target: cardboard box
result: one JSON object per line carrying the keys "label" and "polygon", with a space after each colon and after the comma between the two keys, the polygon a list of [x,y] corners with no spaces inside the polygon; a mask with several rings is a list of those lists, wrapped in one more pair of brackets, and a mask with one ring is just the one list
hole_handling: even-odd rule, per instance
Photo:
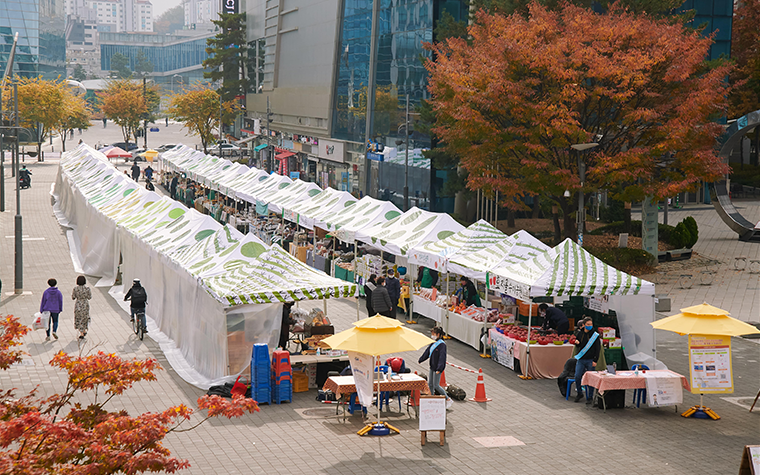
{"label": "cardboard box", "polygon": [[622,339],[620,338],[613,338],[615,339],[610,339],[609,346],[609,348],[621,348],[622,346]]}
{"label": "cardboard box", "polygon": [[608,327],[600,327],[598,328],[600,335],[601,333],[602,338],[607,339],[613,339],[616,337],[615,330],[614,328]]}

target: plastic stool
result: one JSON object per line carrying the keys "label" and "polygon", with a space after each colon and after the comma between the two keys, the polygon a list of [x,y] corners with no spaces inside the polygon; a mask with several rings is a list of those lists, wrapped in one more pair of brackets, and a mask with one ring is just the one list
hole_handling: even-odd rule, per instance
{"label": "plastic stool", "polygon": [[363,407],[360,403],[357,402],[357,394],[355,393],[351,393],[347,409],[350,414],[353,415],[354,411],[358,409],[361,409],[366,416],[367,413],[367,409]]}
{"label": "plastic stool", "polygon": [[[566,400],[569,400],[570,392],[571,394],[572,385],[575,381],[575,379],[573,378],[568,378],[567,386],[566,391]],[[586,398],[587,399],[589,399],[589,390],[588,386],[583,386]]]}

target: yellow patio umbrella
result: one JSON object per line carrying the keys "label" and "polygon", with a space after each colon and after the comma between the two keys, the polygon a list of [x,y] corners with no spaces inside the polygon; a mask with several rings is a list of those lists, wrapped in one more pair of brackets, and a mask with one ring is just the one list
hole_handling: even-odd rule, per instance
{"label": "yellow patio umbrella", "polygon": [[148,162],[153,162],[155,158],[155,157],[160,153],[155,150],[151,149],[148,150],[138,155],[140,156],[144,156]]}
{"label": "yellow patio umbrella", "polygon": [[[751,325],[731,317],[728,311],[704,303],[694,306],[680,309],[681,313],[650,323],[656,329],[671,331],[683,335],[702,335],[735,336],[760,333],[758,329]],[[719,419],[718,415],[709,408],[703,406],[702,396],[700,393],[700,405],[691,407],[681,415],[685,417],[692,417],[705,418],[705,414],[714,419]]]}
{"label": "yellow patio umbrella", "polygon": [[704,303],[693,307],[682,308],[681,313],[650,323],[656,329],[671,331],[684,335],[688,334],[709,335],[735,336],[760,333],[758,329],[753,326],[729,316],[729,312]]}
{"label": "yellow patio umbrella", "polygon": [[[375,365],[375,359],[378,355],[409,351],[414,351],[434,342],[432,339],[414,330],[407,328],[400,321],[375,314],[377,315],[353,323],[353,327],[320,341],[334,349],[358,352],[373,356],[373,368]],[[359,435],[364,435],[375,427],[383,425],[389,429],[400,432],[387,424],[380,424],[380,410],[378,401],[377,420],[376,426],[371,424],[359,431]],[[379,371],[377,373],[379,384]]]}

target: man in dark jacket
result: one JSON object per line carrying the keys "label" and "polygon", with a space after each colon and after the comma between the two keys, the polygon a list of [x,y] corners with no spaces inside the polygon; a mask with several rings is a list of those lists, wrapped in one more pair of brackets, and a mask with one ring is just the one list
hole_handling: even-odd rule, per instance
{"label": "man in dark jacket", "polygon": [[372,304],[372,294],[376,286],[376,275],[372,274],[369,278],[369,280],[365,283],[364,288],[366,303],[367,312],[369,317],[374,316],[375,314]]}
{"label": "man in dark jacket", "polygon": [[141,170],[139,166],[135,160],[131,168],[131,175],[134,181],[138,181],[141,173]]}
{"label": "man in dark jacket", "polygon": [[290,326],[294,323],[290,315],[291,313],[291,309],[294,303],[292,302],[286,302],[283,306],[281,325],[281,331],[278,346],[284,350],[288,351],[288,343],[290,330]]}
{"label": "man in dark jacket", "polygon": [[[447,348],[443,338],[444,332],[441,327],[436,326],[431,329],[431,336],[435,341],[425,349],[418,361],[420,364],[429,359],[430,361],[430,371],[428,377],[428,383],[432,395],[447,395],[444,389],[440,385],[441,374],[445,371],[447,356]],[[450,398],[447,397],[447,408],[450,403]]]}
{"label": "man in dark jacket", "polygon": [[373,311],[389,318],[393,318],[391,314],[391,309],[392,303],[388,291],[385,287],[385,278],[381,276],[376,279],[376,286],[372,293],[372,305]]}
{"label": "man in dark jacket", "polygon": [[176,199],[176,190],[178,182],[178,178],[176,174],[172,177],[172,178],[170,182],[170,194],[172,199]]}
{"label": "man in dark jacket", "polygon": [[397,275],[395,271],[391,270],[388,274],[385,285],[391,300],[391,318],[396,318],[396,313],[401,293],[401,287],[400,282]]}
{"label": "man in dark jacket", "polygon": [[544,322],[542,328],[545,330],[554,329],[558,335],[566,334],[569,330],[569,321],[563,311],[555,307],[549,307],[545,302],[539,305],[538,311],[540,316],[544,317]]}
{"label": "man in dark jacket", "polygon": [[[585,372],[594,370],[597,364],[601,349],[601,340],[598,333],[594,330],[592,318],[587,317],[582,320],[583,322],[576,334],[576,348],[579,352],[574,356],[577,361],[576,365],[575,378],[577,394],[574,402],[578,402],[583,398],[582,383],[582,379]],[[591,399],[587,398],[586,404],[591,404]]]}

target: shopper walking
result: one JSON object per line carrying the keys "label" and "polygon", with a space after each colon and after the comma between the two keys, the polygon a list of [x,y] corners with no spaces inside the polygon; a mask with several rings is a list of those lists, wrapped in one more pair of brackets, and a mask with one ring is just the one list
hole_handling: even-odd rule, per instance
{"label": "shopper walking", "polygon": [[53,277],[47,281],[49,288],[44,291],[40,306],[40,313],[48,311],[50,315],[48,327],[46,331],[47,336],[45,341],[50,341],[51,328],[52,326],[52,334],[55,339],[58,340],[57,332],[59,320],[59,316],[62,311],[62,307],[63,299],[62,294],[56,286],[58,282]]}
{"label": "shopper walking", "polygon": [[385,285],[389,295],[391,302],[391,318],[396,318],[397,307],[398,305],[401,293],[401,285],[396,271],[390,270],[388,274]]}
{"label": "shopper walking", "polygon": [[178,178],[176,174],[174,174],[170,182],[170,194],[172,199],[176,199],[176,191],[178,182]]}
{"label": "shopper walking", "polygon": [[86,286],[86,278],[81,275],[77,277],[76,284],[77,284],[72,293],[72,300],[75,300],[74,317],[74,326],[80,333],[79,339],[84,339],[87,333],[90,320],[90,313],[89,300],[92,298],[91,289]]}
{"label": "shopper walking", "polygon": [[372,292],[372,305],[373,311],[389,318],[393,318],[391,315],[391,309],[392,303],[388,291],[385,286],[385,277],[380,276],[376,280],[376,287]]}
{"label": "shopper walking", "polygon": [[372,304],[372,294],[376,286],[376,275],[372,274],[367,282],[365,283],[364,288],[366,303],[367,312],[369,317],[374,316],[375,314]]}
{"label": "shopper walking", "polygon": [[131,175],[134,181],[139,181],[140,173],[141,175],[141,170],[135,159],[131,168]]}

